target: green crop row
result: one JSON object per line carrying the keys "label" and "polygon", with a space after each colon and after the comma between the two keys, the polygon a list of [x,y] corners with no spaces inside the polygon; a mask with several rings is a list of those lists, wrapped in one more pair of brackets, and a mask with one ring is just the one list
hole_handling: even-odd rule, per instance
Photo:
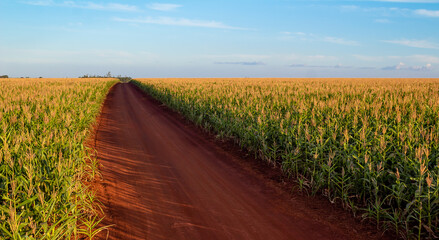
{"label": "green crop row", "polygon": [[108,90],[117,81],[113,79],[6,79],[0,81],[0,239],[76,239],[93,235],[97,231],[93,228],[97,221],[93,193],[88,188],[86,182],[92,180],[96,170],[96,160],[92,158],[93,152],[84,145]]}
{"label": "green crop row", "polygon": [[178,111],[197,124],[222,137],[233,139],[258,157],[278,165],[290,176],[295,178],[300,188],[314,194],[319,193],[325,195],[332,202],[339,202],[354,213],[375,221],[379,228],[396,232],[400,237],[423,239],[439,237],[439,203],[437,182],[439,175],[439,79],[223,79],[139,79],[135,84],[173,109]]}

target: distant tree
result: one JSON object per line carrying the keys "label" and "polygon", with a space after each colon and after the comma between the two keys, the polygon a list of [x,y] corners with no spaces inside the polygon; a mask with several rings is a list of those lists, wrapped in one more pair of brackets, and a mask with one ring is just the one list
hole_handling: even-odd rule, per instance
{"label": "distant tree", "polygon": [[124,76],[126,77],[121,77],[119,74],[118,78],[121,82],[126,83],[132,80],[132,78],[130,77]]}
{"label": "distant tree", "polygon": [[0,78],[9,78],[9,76],[7,75],[1,75]]}
{"label": "distant tree", "polygon": [[94,75],[86,74],[82,76],[78,77],[81,78],[113,78],[113,77],[110,71],[105,75],[104,76],[98,75]]}

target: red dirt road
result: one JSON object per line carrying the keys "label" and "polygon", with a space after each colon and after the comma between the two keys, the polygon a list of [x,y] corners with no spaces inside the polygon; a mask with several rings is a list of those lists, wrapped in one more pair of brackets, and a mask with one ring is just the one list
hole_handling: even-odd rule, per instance
{"label": "red dirt road", "polygon": [[288,193],[270,183],[249,168],[240,168],[232,162],[240,162],[239,156],[229,153],[183,122],[164,109],[133,85],[119,83],[111,89],[104,104],[99,121],[95,142],[103,180],[97,187],[100,200],[105,206],[106,219],[104,224],[114,224],[109,233],[109,239],[277,239],[367,239],[378,238],[372,232],[367,236],[353,232],[356,226],[351,228],[351,223],[339,223],[334,216],[326,218],[319,209],[308,209],[302,201],[298,201]]}

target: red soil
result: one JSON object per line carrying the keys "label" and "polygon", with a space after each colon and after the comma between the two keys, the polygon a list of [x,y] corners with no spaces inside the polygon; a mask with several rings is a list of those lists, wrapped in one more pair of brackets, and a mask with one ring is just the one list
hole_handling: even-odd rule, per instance
{"label": "red soil", "polygon": [[[95,147],[98,153],[103,180],[96,185],[99,198],[103,204],[106,216],[104,224],[112,224],[109,234],[109,239],[302,239],[379,239],[382,235],[370,227],[361,224],[347,213],[321,198],[315,198],[293,194],[278,179],[273,179],[273,170],[277,175],[279,170],[274,170],[250,160],[229,144],[220,143],[202,132],[179,116],[149,97],[132,84],[123,84],[119,83],[110,90],[102,110],[96,135]],[[107,238],[106,232],[101,238]]]}

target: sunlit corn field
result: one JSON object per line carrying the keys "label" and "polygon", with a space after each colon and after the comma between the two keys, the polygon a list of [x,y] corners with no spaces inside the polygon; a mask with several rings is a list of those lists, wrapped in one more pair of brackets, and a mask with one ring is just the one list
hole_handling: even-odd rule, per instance
{"label": "sunlit corn field", "polygon": [[311,194],[324,194],[331,202],[338,202],[356,214],[371,220],[382,229],[395,232],[405,238],[427,239],[439,237],[439,204],[437,180],[439,175],[439,79],[225,79],[141,79],[133,82],[171,108],[176,109],[191,120],[219,136],[233,139],[258,157],[281,167],[286,174],[296,179],[298,188]]}
{"label": "sunlit corn field", "polygon": [[96,171],[96,161],[91,157],[93,153],[86,147],[85,143],[108,90],[117,81],[114,79],[0,79],[0,239],[73,239],[83,236],[91,236],[96,230],[92,228],[100,220],[96,218],[93,193],[87,189],[86,182],[91,181]]}

